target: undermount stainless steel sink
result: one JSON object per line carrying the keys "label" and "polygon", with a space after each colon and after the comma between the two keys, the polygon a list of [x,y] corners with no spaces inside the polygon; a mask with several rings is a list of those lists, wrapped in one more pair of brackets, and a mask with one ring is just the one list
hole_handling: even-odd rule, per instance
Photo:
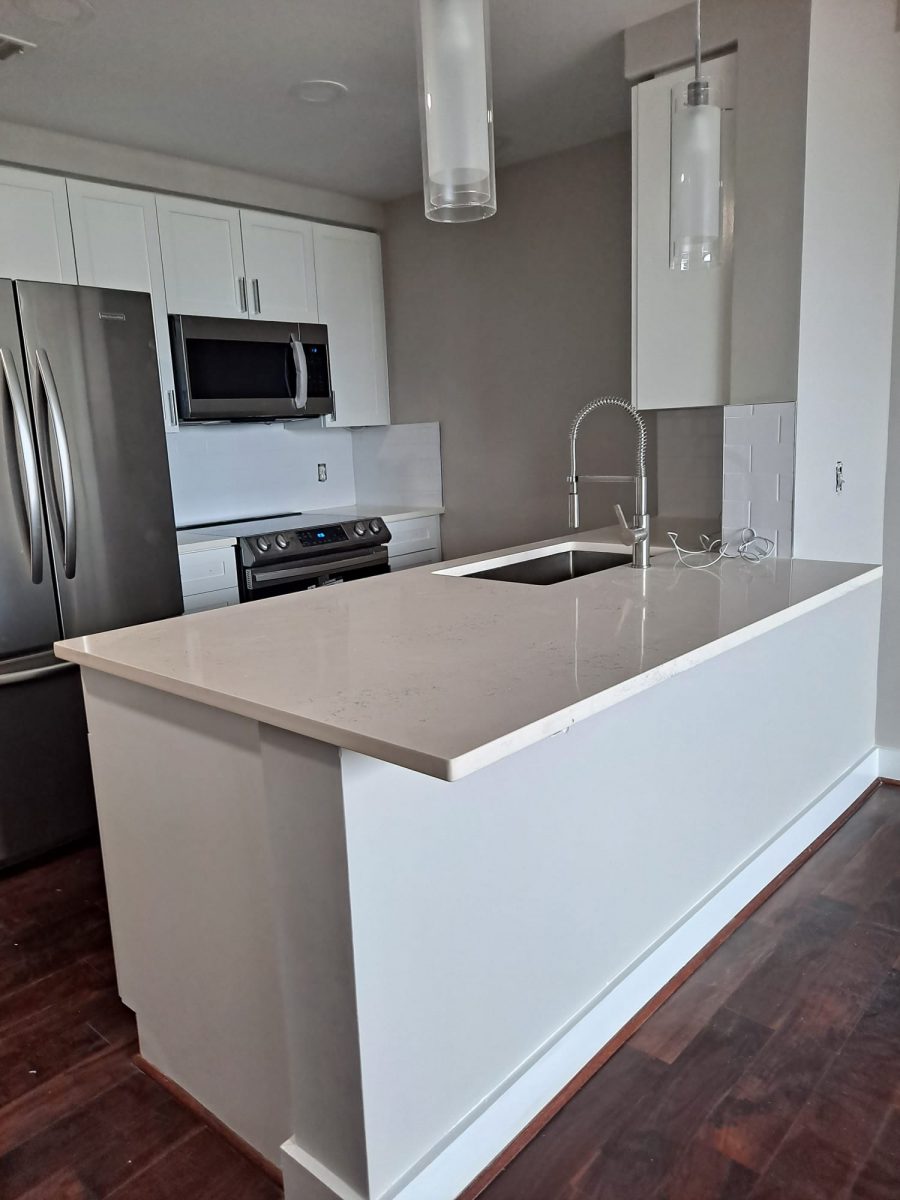
{"label": "undermount stainless steel sink", "polygon": [[467,572],[465,577],[543,586],[552,585],[616,567],[631,564],[632,554],[587,550],[568,550],[499,565],[482,571]]}

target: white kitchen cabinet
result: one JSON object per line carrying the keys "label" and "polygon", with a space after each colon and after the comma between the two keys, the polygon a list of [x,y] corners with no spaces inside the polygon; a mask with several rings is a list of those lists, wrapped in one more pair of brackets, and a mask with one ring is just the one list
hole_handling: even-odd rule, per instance
{"label": "white kitchen cabinet", "polygon": [[722,264],[705,270],[677,271],[670,266],[670,177],[672,91],[684,88],[693,75],[692,68],[679,69],[636,85],[632,90],[633,262],[632,397],[638,409],[659,409],[728,404],[730,393],[731,347],[732,256],[734,213],[734,176],[738,55],[734,53],[705,63],[703,72],[711,81],[713,96],[725,109],[722,119],[722,164],[725,243]]}
{"label": "white kitchen cabinet", "polygon": [[248,316],[248,294],[241,235],[240,211],[233,207],[167,195],[158,195],[156,200],[168,312],[177,314],[240,318]]}
{"label": "white kitchen cabinet", "polygon": [[77,278],[66,190],[65,178],[9,167],[0,168],[0,277],[63,283],[75,283]]}
{"label": "white kitchen cabinet", "polygon": [[179,563],[185,613],[195,612],[237,604],[240,600],[238,583],[236,550],[234,546],[221,546],[210,548],[183,546],[179,548]]}
{"label": "white kitchen cabinet", "polygon": [[319,318],[328,328],[332,383],[335,396],[335,416],[326,420],[329,425],[346,426],[386,425],[390,423],[384,301],[380,238],[375,233],[315,224],[314,236]]}
{"label": "white kitchen cabinet", "polygon": [[78,280],[81,285],[146,292],[151,298],[166,431],[178,430],[176,397],[155,196],[141,191],[69,178],[67,185]]}
{"label": "white kitchen cabinet", "polygon": [[431,516],[388,521],[388,527],[392,536],[388,546],[389,561],[392,572],[430,563],[441,562],[440,516]]}
{"label": "white kitchen cabinet", "polygon": [[240,219],[248,294],[249,315],[256,319],[277,321],[314,323],[318,321],[318,312],[312,223],[304,220],[265,212],[241,209]]}

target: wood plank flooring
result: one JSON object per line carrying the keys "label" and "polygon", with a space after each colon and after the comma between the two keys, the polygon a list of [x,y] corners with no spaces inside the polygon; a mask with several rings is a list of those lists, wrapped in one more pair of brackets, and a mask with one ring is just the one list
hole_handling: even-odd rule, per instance
{"label": "wood plank flooring", "polygon": [[571,1101],[482,1194],[482,1200],[900,1200],[900,789],[884,787],[686,982]]}
{"label": "wood plank flooring", "polygon": [[[489,1200],[900,1200],[900,790],[882,787],[830,842],[716,952],[601,1070],[487,1190]],[[280,1200],[278,1187],[131,1063],[137,1048],[133,1015],[117,999],[99,850],[92,846],[0,879],[0,1200]]]}
{"label": "wood plank flooring", "polygon": [[0,1200],[240,1200],[280,1200],[281,1190],[131,1063],[137,1047],[134,1017],[117,999],[100,851],[92,846],[0,879]]}

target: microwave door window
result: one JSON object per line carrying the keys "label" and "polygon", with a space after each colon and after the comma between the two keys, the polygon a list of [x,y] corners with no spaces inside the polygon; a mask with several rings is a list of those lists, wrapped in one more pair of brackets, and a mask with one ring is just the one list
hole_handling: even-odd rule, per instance
{"label": "microwave door window", "polygon": [[191,393],[194,400],[249,400],[262,399],[287,402],[292,400],[296,391],[296,372],[289,345],[284,342],[238,341],[195,338],[187,338],[186,347]]}

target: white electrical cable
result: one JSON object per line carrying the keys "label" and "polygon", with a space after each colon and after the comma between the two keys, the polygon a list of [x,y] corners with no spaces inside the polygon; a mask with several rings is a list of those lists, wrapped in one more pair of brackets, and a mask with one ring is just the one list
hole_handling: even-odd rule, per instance
{"label": "white electrical cable", "polygon": [[[669,531],[667,535],[672,544],[681,565],[690,569],[707,569],[723,559],[740,559],[752,563],[758,563],[772,556],[775,551],[775,541],[758,534],[752,527],[744,527],[736,538],[725,542],[720,538],[711,538],[706,535],[700,535],[701,550],[687,550],[679,546],[677,533]],[[701,556],[705,560],[701,562],[687,561]]]}

